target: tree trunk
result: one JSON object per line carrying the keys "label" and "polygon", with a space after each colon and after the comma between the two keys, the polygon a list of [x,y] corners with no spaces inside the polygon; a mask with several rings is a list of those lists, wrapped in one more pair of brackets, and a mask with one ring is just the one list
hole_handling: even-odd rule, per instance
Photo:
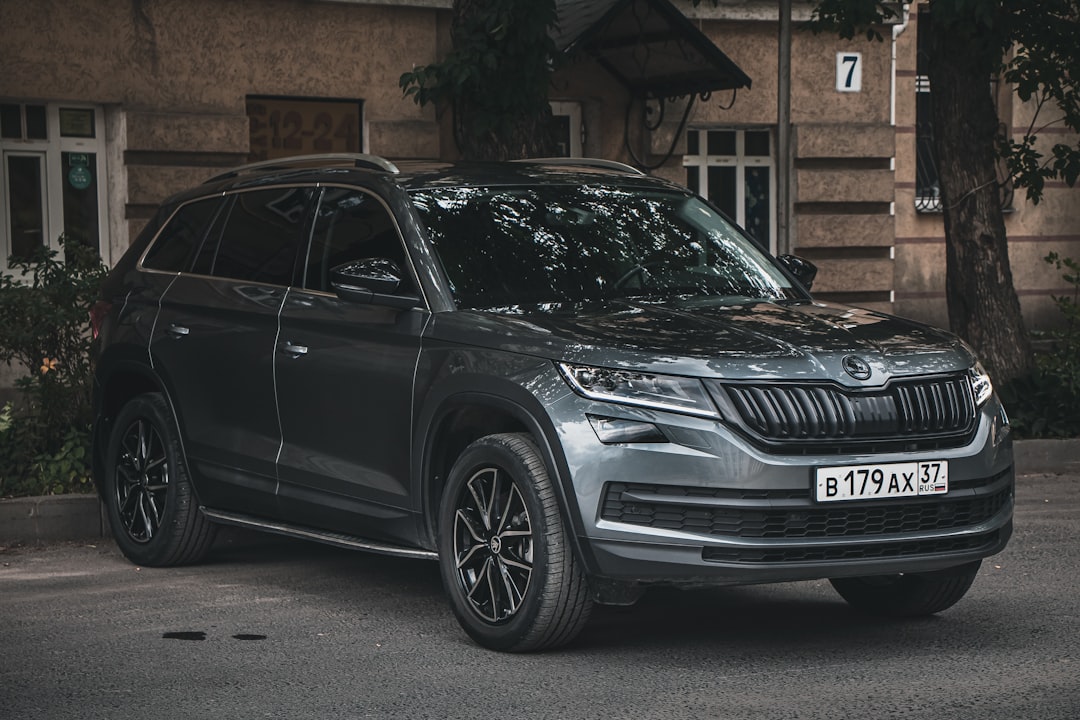
{"label": "tree trunk", "polygon": [[1024,323],[1012,277],[995,163],[996,113],[989,84],[996,67],[996,47],[972,33],[971,25],[963,27],[935,19],[930,28],[929,76],[932,95],[932,120],[944,214],[946,242],[946,291],[951,329],[972,345],[1000,384],[1029,373],[1034,368],[1030,337]]}
{"label": "tree trunk", "polygon": [[493,130],[483,134],[475,134],[471,128],[475,107],[469,100],[461,98],[454,102],[454,138],[463,159],[479,161],[503,161],[530,158],[549,157],[555,154],[550,131],[550,111],[544,116],[528,113],[506,118],[509,128],[501,133]]}
{"label": "tree trunk", "polygon": [[[555,147],[551,129],[551,112],[547,97],[552,58],[546,50],[549,45],[547,14],[554,18],[554,0],[518,0],[522,11],[503,15],[506,26],[498,37],[489,27],[493,9],[489,0],[454,0],[451,32],[454,47],[463,47],[465,38],[475,38],[479,28],[488,28],[492,44],[501,62],[492,68],[478,63],[477,72],[483,81],[471,91],[460,94],[453,101],[453,125],[455,142],[464,160],[501,161],[553,155]],[[547,12],[534,9],[526,13],[524,3],[545,6]]]}

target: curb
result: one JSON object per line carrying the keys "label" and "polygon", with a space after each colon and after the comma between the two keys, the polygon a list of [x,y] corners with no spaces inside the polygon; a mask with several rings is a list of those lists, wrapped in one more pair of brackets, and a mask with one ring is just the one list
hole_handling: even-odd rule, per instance
{"label": "curb", "polygon": [[1014,458],[1018,475],[1027,474],[1080,474],[1080,439],[1031,439],[1014,441]]}
{"label": "curb", "polygon": [[108,534],[109,528],[103,505],[96,494],[62,495],[6,499],[0,500],[0,545],[23,544],[43,544],[51,542],[100,538]]}
{"label": "curb", "polygon": [[[7,499],[0,499],[0,545],[31,544],[98,539],[110,535],[109,525],[102,503],[95,493]],[[1014,443],[1014,457],[1018,475],[1037,474],[1067,474],[1080,475],[1080,438],[1057,440],[1019,440]]]}

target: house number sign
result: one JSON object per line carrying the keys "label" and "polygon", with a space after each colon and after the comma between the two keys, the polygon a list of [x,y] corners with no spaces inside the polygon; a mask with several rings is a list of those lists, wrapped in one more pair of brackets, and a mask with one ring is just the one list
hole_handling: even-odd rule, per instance
{"label": "house number sign", "polygon": [[862,60],[861,53],[855,52],[839,52],[836,57],[836,90],[840,92],[861,92],[862,66]]}

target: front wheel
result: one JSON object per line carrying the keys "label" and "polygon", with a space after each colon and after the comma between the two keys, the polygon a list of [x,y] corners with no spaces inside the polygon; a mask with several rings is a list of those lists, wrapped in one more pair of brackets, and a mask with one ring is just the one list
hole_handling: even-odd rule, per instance
{"label": "front wheel", "polygon": [[501,434],[484,437],[470,445],[453,465],[440,504],[438,537],[441,574],[454,612],[465,631],[480,645],[497,650],[520,652],[555,647],[570,642],[583,627],[593,607],[586,579],[570,545],[547,469],[535,445],[527,435]]}
{"label": "front wheel", "polygon": [[971,586],[981,565],[981,560],[937,571],[880,576],[831,579],[834,589],[851,605],[859,610],[873,614],[895,617],[917,617],[931,615],[948,609],[960,600]]}

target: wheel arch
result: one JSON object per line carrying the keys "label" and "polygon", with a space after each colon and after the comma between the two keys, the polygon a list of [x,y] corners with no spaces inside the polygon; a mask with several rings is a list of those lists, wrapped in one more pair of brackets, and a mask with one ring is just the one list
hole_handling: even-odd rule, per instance
{"label": "wheel arch", "polygon": [[[551,476],[562,516],[570,530],[568,534],[575,553],[584,564],[587,574],[596,566],[582,539],[583,529],[568,466],[554,427],[542,405],[531,393],[508,381],[498,381],[495,387],[460,389],[446,393],[422,417],[416,442],[420,471],[416,490],[421,500],[421,541],[429,548],[435,548],[438,507],[449,470],[465,448],[479,438],[496,433],[517,432],[529,435],[535,443]],[[492,385],[491,378],[484,378],[485,385]]]}
{"label": "wheel arch", "polygon": [[170,392],[160,376],[150,367],[139,359],[118,354],[102,359],[95,374],[95,413],[91,459],[93,479],[99,495],[103,492],[103,482],[105,467],[105,455],[114,420],[122,408],[135,397],[148,393],[160,393],[171,411],[182,450],[184,446],[184,438],[179,417]]}

